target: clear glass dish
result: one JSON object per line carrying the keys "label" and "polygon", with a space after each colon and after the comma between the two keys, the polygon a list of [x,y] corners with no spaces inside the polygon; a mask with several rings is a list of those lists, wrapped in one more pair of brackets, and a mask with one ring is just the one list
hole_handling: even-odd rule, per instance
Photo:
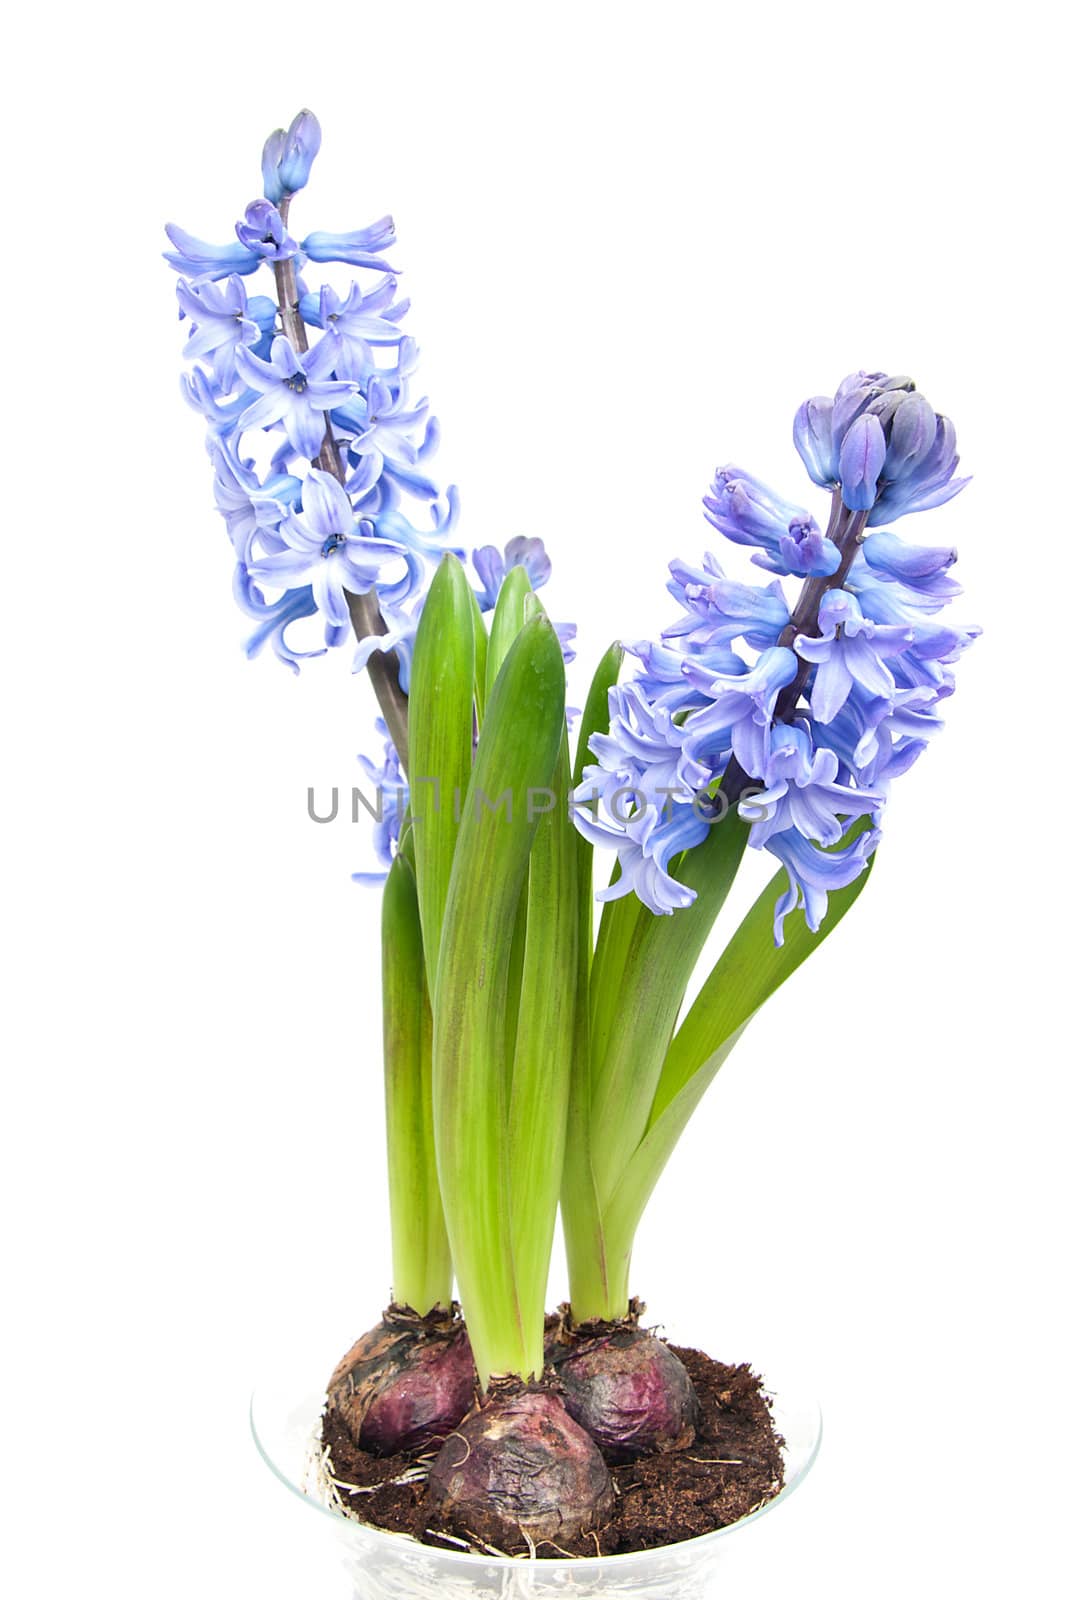
{"label": "clear glass dish", "polygon": [[322,1530],[332,1532],[353,1583],[356,1600],[518,1600],[550,1594],[573,1600],[623,1596],[644,1600],[697,1600],[711,1592],[724,1551],[738,1537],[751,1537],[753,1529],[797,1488],[813,1465],[821,1440],[821,1414],[814,1400],[776,1365],[762,1366],[778,1429],[785,1442],[785,1486],[774,1499],[730,1527],[657,1550],[585,1559],[504,1559],[432,1548],[403,1535],[375,1529],[331,1508],[316,1483],[312,1461],[324,1391],[314,1383],[325,1368],[310,1369],[307,1358],[281,1360],[253,1394],[250,1422],[256,1447],[273,1474],[310,1509]]}

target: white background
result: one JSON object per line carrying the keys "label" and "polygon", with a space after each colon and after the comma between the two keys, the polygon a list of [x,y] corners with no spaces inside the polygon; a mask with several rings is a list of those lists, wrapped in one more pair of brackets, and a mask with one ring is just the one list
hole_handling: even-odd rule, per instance
{"label": "white background", "polygon": [[3,1100],[6,1313],[1,1457],[11,1594],[331,1600],[345,1590],[318,1529],[254,1458],[244,1418],[249,1387],[279,1341],[339,1354],[388,1294],[388,1240],[381,1177],[375,898],[347,881],[370,843],[362,830],[306,820],[306,785],[350,784],[372,714],[367,689],[336,656],[293,678],[269,658],[248,665],[197,420],[177,396],[181,343],[161,223],[221,240],[257,188],[261,139],[305,103],[319,112],[326,144],[293,225],[347,229],[393,211],[426,387],[444,426],[440,473],[461,485],[468,544],[539,533],[554,556],[553,611],[582,625],[574,693],[610,637],[653,634],[670,618],[665,562],[706,547],[700,498],[715,467],[732,459],[814,504],[789,436],[795,404],[859,366],[907,370],[957,423],[971,488],[904,534],[959,546],[964,615],[987,631],[962,668],[947,732],[895,794],[875,879],[841,933],[758,1020],[708,1098],[646,1217],[634,1281],[667,1329],[730,1357],[779,1351],[808,1373],[824,1404],[828,1440],[813,1479],[753,1540],[725,1595],[882,1599],[903,1591],[1050,1594],[1063,1561],[1050,1542],[1062,1451],[1060,1278],[1062,621],[1062,146],[1051,8],[929,4],[694,7],[657,4],[30,7],[15,24],[5,93],[7,497],[5,524],[7,1061]]}

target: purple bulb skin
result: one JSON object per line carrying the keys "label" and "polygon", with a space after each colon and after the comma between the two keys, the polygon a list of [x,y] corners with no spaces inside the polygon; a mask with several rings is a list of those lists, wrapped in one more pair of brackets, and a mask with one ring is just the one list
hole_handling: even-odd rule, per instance
{"label": "purple bulb skin", "polygon": [[492,1385],[486,1403],[471,1413],[443,1445],[428,1473],[428,1499],[440,1521],[462,1534],[510,1554],[527,1554],[530,1541],[564,1547],[604,1525],[613,1507],[613,1491],[607,1466],[592,1440],[568,1415],[558,1395],[505,1380],[503,1386]]}
{"label": "purple bulb skin", "polygon": [[686,1369],[664,1343],[636,1326],[622,1325],[616,1330],[583,1338],[579,1328],[573,1344],[555,1351],[555,1368],[567,1411],[594,1440],[609,1463],[620,1464],[645,1455],[686,1448],[694,1442],[699,1403]]}
{"label": "purple bulb skin", "polygon": [[420,1454],[436,1448],[461,1421],[473,1404],[475,1388],[474,1364],[465,1328],[444,1318],[422,1319],[390,1309],[380,1323],[359,1338],[335,1369],[327,1388],[327,1409],[338,1413],[355,1445],[372,1455],[389,1456],[402,1452]]}

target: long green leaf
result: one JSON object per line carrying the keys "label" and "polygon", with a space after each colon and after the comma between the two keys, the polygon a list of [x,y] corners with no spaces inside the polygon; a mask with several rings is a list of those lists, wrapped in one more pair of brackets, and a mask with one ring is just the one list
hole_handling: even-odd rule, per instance
{"label": "long green leaf", "polygon": [[442,561],[428,592],[415,641],[410,686],[410,767],[414,849],[424,949],[430,993],[434,997],[440,939],[455,846],[459,830],[459,807],[470,780],[473,742],[475,678],[475,649],[470,587],[459,561],[449,553]]}
{"label": "long green leaf", "polygon": [[528,885],[523,885],[516,915],[509,962],[504,1061],[506,1099],[510,1102],[512,1073],[522,994],[524,961],[525,961],[528,911]]}
{"label": "long green leaf", "polygon": [[644,1134],[663,1063],[692,972],[731,885],[747,843],[749,828],[732,810],[710,830],[705,842],[682,857],[675,875],[698,893],[694,904],[669,916],[656,916],[642,906],[634,922],[605,1052],[592,1080],[591,1151],[595,1176],[601,1195],[610,1195]]}
{"label": "long green leaf", "polygon": [[[634,893],[607,902],[603,906],[592,961],[590,985],[590,1065],[591,1081],[595,1081],[617,1027],[619,1004],[629,979],[631,945],[638,922],[650,915]],[[620,871],[616,862],[611,881],[616,882]]]}
{"label": "long green leaf", "polygon": [[487,690],[491,689],[507,655],[526,622],[526,600],[532,593],[529,577],[524,567],[517,567],[508,573],[501,586],[494,609],[488,644],[485,673]]}
{"label": "long green leaf", "polygon": [[473,633],[475,667],[474,682],[475,709],[478,726],[483,725],[487,690],[486,677],[488,646],[488,633],[485,620],[473,591],[468,584]]}
{"label": "long green leaf", "polygon": [[[576,972],[573,1063],[561,1197],[572,1311],[579,1321],[611,1317],[603,1244],[600,1205],[592,1169],[590,1146],[590,972],[593,955],[593,846],[572,829],[576,865],[579,956]],[[617,680],[623,657],[622,647],[616,642],[608,649],[598,665],[587,698],[577,744],[572,781],[577,788],[591,759],[590,740],[595,733],[606,732],[610,721],[608,694]]]}
{"label": "long green leaf", "polygon": [[512,1074],[509,1117],[511,1212],[519,1296],[524,1309],[523,1327],[526,1349],[524,1371],[540,1377],[543,1359],[543,1310],[563,1168],[575,1030],[576,978],[579,965],[578,870],[574,831],[567,812],[570,771],[565,730],[561,739],[552,795],[530,796],[534,807],[551,805],[537,827],[529,864],[525,949]]}
{"label": "long green leaf", "polygon": [[[597,666],[587,696],[577,743],[572,778],[574,789],[580,785],[585,767],[591,763],[590,739],[596,734],[606,732],[610,724],[609,691],[617,682],[623,658],[623,647],[616,641],[607,650]],[[579,916],[587,974],[592,959],[593,931],[592,877],[594,851],[592,843],[576,834],[580,906]]]}
{"label": "long green leaf", "polygon": [[[522,1373],[528,1350],[523,1331],[543,1316],[543,1305],[525,1306],[516,1274],[510,1214],[505,1055],[508,970],[516,911],[526,878],[538,818],[527,815],[526,795],[552,783],[564,721],[564,669],[558,640],[549,622],[539,616],[522,628],[493,685],[461,823],[443,926],[434,1013],[433,1094],[439,1177],[459,1288],[477,1365],[484,1383],[495,1372]],[[510,818],[504,801],[511,794]]]}
{"label": "long green leaf", "polygon": [[[789,918],[784,946],[776,947],[772,938],[774,907],[789,883],[784,870],[778,873],[752,906],[706,981],[667,1053],[647,1132],[617,1184],[606,1209],[606,1228],[615,1250],[628,1252],[638,1223],[659,1176],[702,1095],[756,1012],[801,964],[824,942],[858,898],[869,878],[869,868],[850,885],[831,893],[827,913],[817,933],[810,932],[798,911]],[[847,838],[864,828],[862,821]]]}
{"label": "long green leaf", "polygon": [[382,961],[386,1128],[393,1267],[393,1298],[424,1316],[437,1305],[449,1306],[452,1296],[452,1266],[437,1177],[433,1131],[431,1066],[432,1019],[424,965],[417,891],[414,876],[406,858],[398,853],[387,877],[382,900]]}
{"label": "long green leaf", "polygon": [[[497,597],[487,647],[485,668],[486,692],[490,691],[511,648],[529,617],[526,607],[535,600],[526,569],[519,566],[506,575]],[[506,1007],[507,1027],[504,1063],[506,1078],[506,1097],[510,1100],[512,1070],[522,988],[522,977],[526,943],[527,892],[524,886],[520,903],[516,913],[510,958],[507,1003]]]}
{"label": "long green leaf", "polygon": [[[720,1047],[751,1019],[759,1008],[825,940],[856,901],[869,879],[872,862],[851,884],[830,894],[827,910],[817,933],[810,931],[800,911],[793,911],[784,926],[784,943],[777,947],[770,936],[776,903],[789,887],[785,869],[779,870],[751,907],[691,1006],[668,1051],[649,1120],[654,1123],[687,1082]],[[843,849],[872,826],[868,817],[855,822],[840,844]]]}

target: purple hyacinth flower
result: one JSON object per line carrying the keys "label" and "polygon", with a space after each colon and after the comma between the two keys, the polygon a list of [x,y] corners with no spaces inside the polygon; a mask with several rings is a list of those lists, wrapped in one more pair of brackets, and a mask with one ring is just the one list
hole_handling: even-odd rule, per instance
{"label": "purple hyacinth flower", "polygon": [[[365,497],[367,519],[372,522],[377,536],[391,540],[421,555],[426,556],[435,564],[446,551],[465,560],[465,551],[460,546],[444,543],[459,515],[459,495],[455,486],[448,487],[444,501],[431,506],[432,529],[425,531],[416,528],[405,514],[396,509],[388,485],[380,476],[373,492]],[[349,482],[350,493],[360,480],[363,464],[371,471],[377,471],[379,464],[375,457],[356,458],[360,463]],[[375,498],[381,508],[375,511],[370,504]]]}
{"label": "purple hyacinth flower", "polygon": [[591,748],[599,764],[587,767],[573,798],[572,816],[577,830],[589,841],[618,851],[620,873],[615,882],[597,895],[600,900],[613,900],[632,892],[656,914],[670,914],[693,903],[695,892],[670,877],[669,868],[673,858],[702,841],[709,831],[709,820],[693,801],[703,794],[712,778],[709,770],[687,753],[685,731],[676,726],[665,707],[652,707],[638,686],[631,684],[609,690],[610,732],[593,737]]}
{"label": "purple hyacinth flower", "polygon": [[238,562],[233,576],[233,591],[236,602],[243,612],[254,619],[257,627],[244,646],[246,656],[251,660],[269,643],[275,655],[298,675],[301,661],[324,654],[324,649],[297,652],[286,641],[286,631],[293,622],[314,615],[316,606],[310,585],[286,592],[273,602],[266,602],[245,566]]}
{"label": "purple hyacinth flower", "polygon": [[877,829],[866,832],[842,850],[822,851],[796,830],[788,830],[769,838],[766,848],[781,861],[789,876],[789,887],[775,904],[774,939],[777,946],[784,944],[784,919],[802,902],[806,922],[811,932],[817,932],[828,908],[828,893],[853,882],[866,867],[880,837]]}
{"label": "purple hyacinth flower", "polygon": [[771,837],[790,828],[822,846],[832,846],[842,839],[846,827],[841,819],[876,813],[885,801],[882,793],[854,788],[839,781],[839,758],[828,748],[815,748],[809,730],[802,724],[776,724],[771,731],[765,788],[757,795],[739,800],[738,814],[751,825],[749,842],[753,848],[763,848]]}
{"label": "purple hyacinth flower", "polygon": [[739,468],[729,466],[719,470],[704,501],[706,519],[719,531],[736,543],[757,548],[754,563],[780,575],[829,576],[838,566],[841,557],[834,545],[824,537],[809,513],[780,499],[770,488]]}
{"label": "purple hyacinth flower", "polygon": [[358,761],[375,789],[372,802],[377,813],[373,833],[374,850],[385,871],[351,873],[352,881],[368,886],[383,884],[396,853],[402,823],[408,805],[409,791],[403,776],[397,750],[389,736],[384,720],[378,718],[375,723],[376,732],[384,739],[383,761],[377,765],[361,754]]}
{"label": "purple hyacinth flower", "polygon": [[757,779],[763,777],[769,753],[769,732],[778,693],[795,678],[798,664],[792,650],[775,646],[762,652],[753,668],[739,675],[713,675],[693,659],[683,662],[682,671],[712,703],[693,712],[685,724],[686,745],[694,758],[708,765],[715,753],[729,747],[746,774]]}
{"label": "purple hyacinth flower", "polygon": [[367,384],[364,428],[351,444],[352,453],[359,454],[374,452],[386,459],[412,464],[420,459],[420,447],[416,440],[429,420],[429,402],[423,398],[414,409],[408,409],[405,382],[392,383],[376,375]]}
{"label": "purple hyacinth flower", "polygon": [[935,442],[937,431],[937,417],[928,400],[918,392],[905,394],[893,411],[885,461],[882,475],[887,483],[910,475],[918,463],[927,456]]}
{"label": "purple hyacinth flower", "polygon": [[957,551],[951,547],[926,547],[909,544],[890,532],[877,532],[869,535],[864,541],[862,549],[866,567],[880,581],[898,583],[916,595],[936,599],[944,603],[961,593],[960,585],[947,576],[948,569],[957,561]]}
{"label": "purple hyacinth flower", "polygon": [[264,184],[264,196],[276,206],[287,196],[297,192],[305,186],[310,175],[311,167],[321,145],[321,129],[315,115],[305,108],[294,118],[288,130],[276,129],[265,142],[262,158],[262,172]]}
{"label": "purple hyacinth flower", "polygon": [[894,741],[920,741],[924,744],[944,726],[935,709],[946,692],[952,693],[950,685],[939,687],[918,687],[897,692],[888,706],[867,708],[861,735],[855,747],[854,760],[859,771],[868,772],[880,749],[884,752],[886,735]]}
{"label": "purple hyacinth flower", "polygon": [[894,481],[885,483],[868,520],[869,527],[879,527],[902,516],[933,508],[954,498],[970,480],[953,476],[960,461],[956,449],[956,434],[954,426],[948,418],[937,416],[934,441],[925,454],[912,460]]}
{"label": "purple hyacinth flower", "polygon": [[209,357],[221,394],[230,394],[236,381],[235,352],[238,347],[257,345],[262,335],[260,326],[248,314],[248,299],[244,285],[238,275],[231,275],[222,281],[203,281],[195,285],[180,277],[175,287],[181,314],[190,320],[191,330],[183,353],[187,359]]}
{"label": "purple hyacinth flower", "polygon": [[521,567],[526,570],[532,588],[536,590],[544,586],[551,576],[552,567],[542,539],[518,536],[508,541],[502,554],[495,546],[483,546],[473,551],[471,561],[483,587],[474,592],[480,608],[483,612],[491,610],[496,606],[505,577],[513,570]]}
{"label": "purple hyacinth flower", "polygon": [[406,609],[399,605],[393,606],[379,597],[379,608],[386,631],[379,635],[371,635],[357,643],[352,662],[352,672],[356,674],[365,668],[372,655],[380,653],[394,655],[397,661],[400,686],[405,694],[409,692],[414,643],[424,602],[424,595],[415,595]]}
{"label": "purple hyacinth flower", "polygon": [[350,620],[345,591],[362,595],[381,583],[383,569],[399,561],[412,562],[402,546],[384,540],[360,535],[348,495],[332,475],[310,467],[303,484],[301,515],[289,514],[276,528],[284,547],[279,553],[263,556],[248,569],[253,578],[271,587],[286,589],[309,583],[318,609],[325,618],[328,628],[346,635]]}
{"label": "purple hyacinth flower", "polygon": [[840,448],[839,467],[842,500],[848,509],[869,511],[874,505],[878,492],[879,478],[886,455],[885,434],[877,418],[866,412],[855,419],[845,434]]}
{"label": "purple hyacinth flower", "polygon": [[669,590],[686,608],[686,614],[664,631],[663,640],[679,639],[689,649],[719,648],[741,638],[755,649],[765,649],[775,644],[790,615],[789,606],[780,583],[776,581],[762,588],[727,580],[714,557],[707,555],[703,572],[680,562],[671,563],[672,582],[668,586]]}
{"label": "purple hyacinth flower", "polygon": [[321,263],[334,262],[392,272],[388,264],[378,259],[379,254],[396,242],[395,226],[391,216],[385,216],[370,226],[343,233],[317,231],[310,234],[302,241],[302,248],[308,259]]}
{"label": "purple hyacinth flower", "polygon": [[[640,843],[626,835],[619,835],[582,819],[579,810],[573,812],[575,827],[589,842],[616,851],[618,861],[618,877],[608,888],[597,892],[597,898],[602,901],[621,899],[632,892],[655,915],[671,915],[677,910],[687,909],[696,899],[696,892],[672,877],[667,869],[670,859],[702,842],[709,832],[709,824],[691,812],[687,814],[680,812],[661,836],[654,851],[646,851]],[[665,866],[664,852],[669,852]]]}
{"label": "purple hyacinth flower", "polygon": [[798,577],[829,577],[838,570],[841,558],[839,549],[814,526],[792,525],[780,538],[777,557],[773,561],[758,554],[752,558],[754,563],[767,569]]}
{"label": "purple hyacinth flower", "polygon": [[339,378],[361,382],[377,372],[372,347],[399,344],[404,336],[396,324],[408,308],[408,301],[393,304],[397,278],[389,275],[371,292],[365,293],[353,282],[344,301],[330,285],[323,285],[317,296],[304,296],[300,303],[306,321],[321,328],[334,343],[334,371]]}
{"label": "purple hyacinth flower", "polygon": [[235,230],[239,241],[247,249],[255,253],[261,260],[269,262],[289,260],[300,256],[300,247],[288,232],[278,210],[267,199],[257,199],[247,206],[243,221],[236,223]]}
{"label": "purple hyacinth flower", "polygon": [[746,672],[746,662],[729,648],[699,649],[686,649],[685,653],[655,641],[628,642],[624,648],[641,662],[642,669],[636,680],[649,701],[670,711],[690,710],[704,698],[683,671],[685,661],[695,661],[712,676],[736,675]]}
{"label": "purple hyacinth flower", "polygon": [[[577,623],[560,622],[552,624],[561,648],[564,664],[569,666],[576,658],[576,652],[573,646],[579,632]],[[568,708],[568,717],[575,713],[580,717],[581,713],[579,708]]]}
{"label": "purple hyacinth flower", "polygon": [[589,745],[602,771],[612,773],[642,795],[647,804],[643,810],[645,817],[663,809],[671,795],[689,797],[703,792],[712,774],[701,762],[693,760],[688,750],[687,730],[676,725],[666,707],[652,706],[639,686],[632,683],[610,688],[608,698],[611,717],[608,733],[593,734]]}
{"label": "purple hyacinth flower", "polygon": [[[284,547],[274,530],[298,500],[301,486],[296,478],[271,478],[262,486],[252,463],[238,459],[233,452],[228,439],[216,438],[209,442],[209,452],[214,468],[214,483],[216,507],[224,519],[238,562],[247,567],[259,553],[275,553]],[[259,547],[254,553],[253,542]]]}
{"label": "purple hyacinth flower", "polygon": [[241,428],[266,427],[281,421],[293,450],[310,460],[317,456],[325,436],[325,413],[359,392],[354,382],[332,380],[328,376],[332,369],[332,351],[327,341],[322,340],[311,350],[299,355],[285,335],[273,339],[269,363],[243,349],[236,353],[237,372],[249,386],[260,393],[260,398],[245,409],[240,420]]}
{"label": "purple hyacinth flower", "polygon": [[202,241],[174,224],[166,224],[165,232],[174,246],[174,251],[164,252],[164,258],[175,270],[194,281],[215,280],[234,274],[246,275],[257,270],[262,262],[261,254],[239,243],[217,246]]}
{"label": "purple hyacinth flower", "polygon": [[819,611],[820,637],[800,636],[794,641],[794,649],[803,659],[817,665],[814,687],[809,696],[813,716],[819,723],[828,723],[838,714],[856,683],[871,696],[886,698],[892,695],[895,685],[887,660],[905,650],[915,637],[910,627],[877,625],[864,617],[856,597],[840,589],[834,589],[823,597]]}
{"label": "purple hyacinth flower", "polygon": [[845,436],[852,425],[882,391],[882,385],[887,375],[883,373],[867,373],[862,371],[850,375],[841,382],[835,394],[830,415],[830,438],[834,457],[838,460]]}
{"label": "purple hyacinth flower", "polygon": [[251,390],[245,389],[230,400],[223,400],[219,387],[206,370],[198,366],[180,377],[181,392],[187,403],[206,420],[212,435],[226,437],[237,430],[242,414],[252,398]]}
{"label": "purple hyacinth flower", "polygon": [[793,436],[795,446],[812,481],[821,487],[830,488],[836,484],[838,477],[837,454],[831,437],[831,422],[834,402],[828,397],[818,396],[806,401],[799,407],[794,419]]}

